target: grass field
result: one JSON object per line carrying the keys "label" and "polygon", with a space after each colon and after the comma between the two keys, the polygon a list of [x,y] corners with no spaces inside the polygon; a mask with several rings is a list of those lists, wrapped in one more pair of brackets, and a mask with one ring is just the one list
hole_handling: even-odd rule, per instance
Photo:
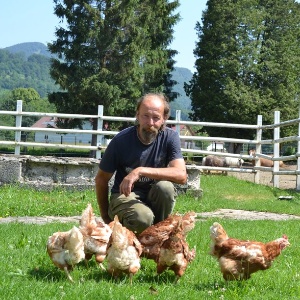
{"label": "grass field", "polygon": [[[299,231],[299,220],[281,221],[255,221],[209,218],[198,221],[193,231],[188,234],[189,247],[196,247],[196,257],[177,284],[173,284],[174,272],[168,271],[157,277],[155,263],[150,260],[142,259],[141,268],[134,277],[132,286],[126,276],[115,281],[107,272],[102,270],[91,260],[88,267],[83,263],[78,264],[72,273],[75,283],[71,283],[66,279],[65,274],[53,265],[46,252],[46,240],[53,232],[69,230],[75,223],[54,223],[43,225],[13,223],[0,225],[0,281],[1,299],[128,299],[132,300],[147,299],[299,299],[300,291],[300,250],[298,241]],[[203,197],[197,200],[186,195],[179,195],[175,210],[181,213],[192,210],[199,212],[209,212],[221,208],[228,208],[293,214],[300,215],[300,196],[297,192],[276,189],[247,182],[228,176],[201,176],[201,187],[204,191]],[[220,222],[231,236],[243,239],[257,240],[266,242],[277,238],[286,233],[291,244],[275,261],[271,269],[254,273],[249,281],[224,283],[217,261],[208,254],[210,246],[209,228],[215,220]],[[13,216],[43,216],[47,215],[64,216],[80,215],[88,202],[92,203],[97,215],[98,213],[94,191],[70,192],[59,190],[48,192],[39,192],[14,186],[1,186],[0,191],[0,217]],[[278,196],[291,195],[294,199],[287,201],[278,200]]]}

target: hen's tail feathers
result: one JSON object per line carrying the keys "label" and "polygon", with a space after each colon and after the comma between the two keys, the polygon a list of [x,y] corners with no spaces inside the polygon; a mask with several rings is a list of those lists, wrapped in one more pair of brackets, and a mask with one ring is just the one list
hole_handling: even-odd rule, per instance
{"label": "hen's tail feathers", "polygon": [[86,208],[82,213],[80,221],[80,225],[81,227],[85,227],[89,224],[96,225],[95,216],[93,210],[93,209],[90,203],[89,202]]}
{"label": "hen's tail feathers", "polygon": [[79,229],[76,226],[72,226],[74,227],[69,231],[69,237],[66,242],[64,248],[68,250],[72,256],[72,263],[75,264],[79,263],[80,261],[84,260],[85,256],[84,249],[84,245],[83,236]]}
{"label": "hen's tail feathers", "polygon": [[197,216],[197,214],[196,213],[192,211],[193,212],[189,212],[182,216],[182,220],[183,234],[186,235],[187,235],[187,233],[193,229],[194,229],[195,225],[195,220]]}
{"label": "hen's tail feathers", "polygon": [[214,222],[212,226],[210,228],[210,235],[211,239],[214,243],[219,244],[228,239],[229,238],[226,232],[222,226],[222,225],[216,222]]}
{"label": "hen's tail feathers", "polygon": [[111,242],[113,242],[114,246],[120,249],[122,249],[127,246],[128,241],[128,237],[126,234],[126,227],[123,227],[121,223],[120,224],[119,219],[117,215],[115,215],[114,220],[112,225]]}

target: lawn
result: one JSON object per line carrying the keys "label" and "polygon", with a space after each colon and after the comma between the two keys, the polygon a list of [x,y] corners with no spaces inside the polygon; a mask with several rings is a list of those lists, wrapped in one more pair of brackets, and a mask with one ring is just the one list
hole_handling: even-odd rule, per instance
{"label": "lawn", "polygon": [[[83,262],[77,265],[72,273],[75,283],[70,283],[66,278],[65,274],[53,265],[46,252],[46,240],[53,232],[69,230],[75,223],[52,223],[44,225],[13,223],[0,225],[0,257],[2,262],[0,265],[1,299],[128,299],[132,300],[145,299],[233,299],[299,299],[300,291],[299,279],[300,251],[298,244],[299,220],[281,221],[254,221],[207,218],[198,221],[193,231],[188,234],[189,247],[196,247],[196,257],[177,284],[173,284],[174,275],[170,270],[157,277],[155,263],[150,260],[142,259],[141,268],[134,277],[132,286],[126,276],[115,281],[107,272],[101,270],[92,259],[87,267]],[[179,195],[175,210],[182,213],[188,211],[207,212],[222,208],[240,209],[293,214],[300,215],[300,200],[297,192],[276,189],[247,182],[228,176],[201,176],[201,184],[204,194],[199,200],[186,195]],[[253,274],[249,281],[224,283],[217,261],[209,255],[210,242],[209,228],[215,220],[220,222],[231,236],[243,239],[257,240],[266,242],[287,234],[291,245],[275,261],[270,269]],[[0,217],[13,216],[43,216],[48,215],[65,216],[80,215],[88,202],[92,203],[96,213],[98,212],[94,190],[71,192],[60,190],[45,192],[31,190],[14,186],[1,186],[0,191]],[[288,201],[278,200],[281,195],[290,195],[294,198]]]}

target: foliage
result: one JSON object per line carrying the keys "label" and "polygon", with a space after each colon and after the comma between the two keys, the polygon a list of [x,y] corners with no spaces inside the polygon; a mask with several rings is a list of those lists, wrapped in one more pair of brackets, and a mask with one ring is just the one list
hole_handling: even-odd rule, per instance
{"label": "foliage", "polygon": [[[32,88],[18,88],[11,91],[7,91],[0,96],[0,110],[9,111],[16,111],[17,100],[22,100],[22,111],[31,112],[38,112],[51,113],[55,112],[55,106],[49,103],[48,99],[44,98],[43,100],[40,96],[37,91]],[[2,115],[0,122],[0,126],[15,126],[15,116],[7,115]],[[33,125],[40,117],[34,116],[22,116],[22,127],[29,127]],[[5,140],[14,140],[14,131],[0,131],[0,139]],[[25,132],[22,136],[22,138],[28,139],[29,135],[34,135],[31,133]]]}
{"label": "foliage", "polygon": [[[193,111],[191,115],[193,120],[215,122],[252,124],[258,114],[262,115],[264,124],[269,124],[273,121],[275,109],[280,111],[282,120],[294,119],[298,117],[299,72],[300,62],[299,58],[300,50],[298,43],[300,14],[300,4],[293,0],[283,1],[279,0],[273,1],[244,0],[240,1],[230,0],[208,0],[202,19],[203,26],[198,21],[196,28],[199,40],[194,51],[197,58],[196,63],[197,72],[193,76],[191,82],[184,87],[191,98]],[[253,131],[238,129],[206,128],[207,132],[212,136],[223,136],[241,138],[253,138]],[[284,135],[291,135],[290,128],[283,128]]]}
{"label": "foliage", "polygon": [[55,13],[66,25],[56,29],[57,40],[47,46],[52,54],[57,54],[58,59],[52,59],[51,75],[62,88],[62,92],[49,94],[49,101],[54,103],[60,112],[94,114],[99,104],[104,105],[105,114],[114,115],[130,116],[134,115],[135,105],[134,101],[144,93],[151,91],[162,91],[169,85],[173,84],[168,75],[172,69],[174,62],[172,58],[177,52],[167,48],[172,40],[172,28],[178,20],[178,15],[171,14],[179,6],[178,1],[140,1],[136,0],[118,1],[102,1],[98,0],[72,1],[55,0]]}
{"label": "foliage", "polygon": [[[43,55],[37,54],[33,54],[26,58],[25,52],[19,52],[13,53],[8,50],[0,49],[0,91],[11,90],[18,88],[32,88],[36,90],[41,96],[41,97],[45,97],[50,92],[58,91],[58,87],[55,85],[54,80],[50,76],[49,72],[50,64],[50,58]],[[19,49],[23,49],[20,45]]]}
{"label": "foliage", "polygon": [[[181,120],[188,120],[190,116],[188,116],[191,111],[191,100],[187,97],[183,88],[184,82],[188,82],[192,79],[192,74],[190,70],[186,68],[175,68],[171,73],[172,74],[172,78],[176,83],[173,87],[173,92],[178,95],[176,99],[170,102],[171,110],[171,116],[174,117],[176,110],[181,110]],[[21,43],[4,49],[8,51],[14,53],[24,53],[26,57],[36,54],[44,55],[50,58],[50,53],[45,45],[40,43]],[[51,82],[53,81],[50,76],[50,65],[46,68],[43,62],[39,60],[35,63],[41,66],[38,67],[49,73],[48,79],[40,78],[39,74],[33,74],[29,75],[36,81],[41,80],[40,86],[45,86],[49,85],[49,79]],[[1,110],[5,110],[9,107],[3,105],[4,102],[11,100],[11,90],[9,89],[5,90],[0,88],[0,100]],[[13,117],[3,116],[3,119],[1,119],[1,126],[4,125],[8,126],[13,125]],[[25,73],[23,68],[16,68],[16,71],[20,74],[25,77]],[[6,61],[8,65],[13,64],[14,55]],[[45,110],[45,112],[57,112],[55,107],[52,103],[52,110]],[[58,88],[54,85],[54,89],[49,89],[49,93],[55,92]],[[39,89],[35,90],[43,97],[45,96],[43,92]],[[10,109],[15,110],[16,106],[16,103],[12,103]],[[2,86],[5,79],[0,77],[0,87]],[[5,120],[8,118],[11,119],[11,122]],[[43,99],[45,104],[48,100]],[[38,109],[37,111],[43,112],[43,110]]]}
{"label": "foliage", "polygon": [[[22,100],[22,111],[31,112],[55,112],[55,106],[49,103],[48,99],[42,99],[36,90],[32,88],[17,88],[7,93],[2,97],[0,99],[0,110],[15,111],[16,109],[17,100]],[[38,117],[32,116],[24,116],[22,120],[22,126],[29,127],[35,123],[38,119]],[[6,126],[13,125],[14,117],[8,116],[7,120],[3,122]]]}

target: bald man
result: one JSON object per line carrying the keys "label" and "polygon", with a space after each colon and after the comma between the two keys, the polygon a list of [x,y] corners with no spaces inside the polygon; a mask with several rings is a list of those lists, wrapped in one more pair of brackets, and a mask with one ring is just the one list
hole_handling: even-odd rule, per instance
{"label": "bald man", "polygon": [[[99,164],[99,170],[95,179],[96,194],[101,216],[105,223],[109,223],[116,214],[124,226],[138,234],[148,227],[165,219],[173,210],[176,200],[176,191],[173,183],[185,184],[187,180],[186,166],[181,151],[179,136],[177,132],[165,126],[166,121],[169,117],[170,109],[168,101],[163,94],[150,93],[143,96],[137,101],[136,115],[137,125],[125,129],[118,133],[110,142]],[[115,172],[115,176],[110,197],[108,183]]]}

